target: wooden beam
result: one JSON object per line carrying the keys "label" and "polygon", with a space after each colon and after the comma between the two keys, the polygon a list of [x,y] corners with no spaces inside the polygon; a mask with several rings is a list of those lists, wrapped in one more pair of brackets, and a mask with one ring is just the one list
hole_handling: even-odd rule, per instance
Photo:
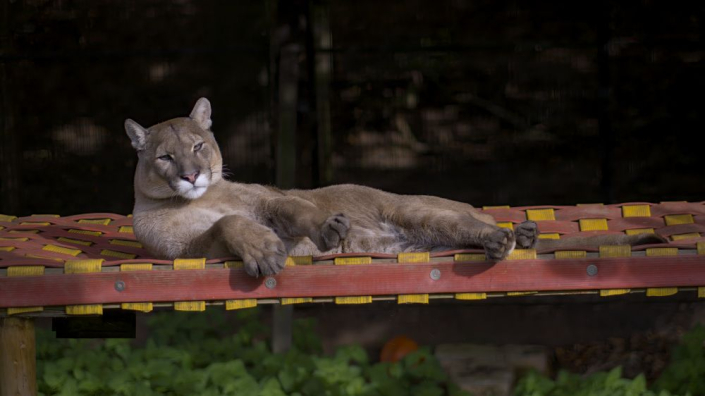
{"label": "wooden beam", "polygon": [[[530,259],[513,261],[456,263],[452,260],[404,265],[393,263],[379,263],[351,266],[329,265],[315,265],[288,267],[275,277],[252,278],[241,269],[213,269],[182,271],[162,271],[109,272],[82,274],[46,274],[42,276],[0,277],[0,307],[55,306],[128,302],[164,302],[201,300],[216,301],[234,299],[384,295],[478,292],[597,290],[619,288],[645,288],[705,286],[705,256],[655,256],[653,257],[558,259]],[[433,278],[431,271],[438,270]],[[119,281],[122,287],[115,288]]]}
{"label": "wooden beam", "polygon": [[33,396],[37,394],[36,381],[36,352],[34,319],[9,317],[0,319],[0,396]]}

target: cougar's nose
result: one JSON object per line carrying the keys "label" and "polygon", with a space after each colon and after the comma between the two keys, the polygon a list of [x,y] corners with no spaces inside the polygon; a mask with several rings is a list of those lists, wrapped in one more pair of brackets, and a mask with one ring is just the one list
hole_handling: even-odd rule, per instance
{"label": "cougar's nose", "polygon": [[180,177],[182,179],[191,183],[191,184],[195,184],[195,182],[200,173],[201,172],[197,171],[190,174],[181,174]]}

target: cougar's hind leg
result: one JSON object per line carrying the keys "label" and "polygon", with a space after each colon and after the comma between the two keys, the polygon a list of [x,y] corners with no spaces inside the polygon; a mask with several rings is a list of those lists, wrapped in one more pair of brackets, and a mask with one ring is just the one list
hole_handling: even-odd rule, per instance
{"label": "cougar's hind leg", "polygon": [[488,258],[492,260],[500,260],[504,258],[514,249],[516,242],[515,234],[512,230],[497,227],[491,217],[477,212],[471,206],[456,202],[434,197],[427,197],[403,196],[398,200],[390,217],[391,221],[401,228],[412,244],[427,248],[442,246],[452,248],[483,247]]}

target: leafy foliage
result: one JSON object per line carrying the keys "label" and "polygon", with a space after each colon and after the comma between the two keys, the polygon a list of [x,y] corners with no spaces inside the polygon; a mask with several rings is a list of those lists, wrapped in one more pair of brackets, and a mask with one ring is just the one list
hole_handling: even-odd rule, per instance
{"label": "leafy foliage", "polygon": [[665,389],[680,393],[684,393],[688,392],[697,395],[705,395],[705,328],[699,326],[684,335],[683,339],[679,345],[675,347],[671,355],[671,362],[661,375],[654,385],[655,389]]}
{"label": "leafy foliage", "polygon": [[257,321],[257,310],[248,310],[238,313],[239,328],[235,334],[223,334],[230,328],[221,312],[212,310],[204,314],[174,312],[149,315],[150,336],[143,346],[134,346],[131,341],[122,339],[96,340],[55,339],[49,331],[38,331],[38,375],[39,389],[42,395],[174,395],[303,396],[307,395],[346,396],[468,396],[450,383],[437,361],[428,349],[423,348],[407,356],[401,362],[372,364],[365,350],[355,345],[342,347],[331,357],[321,356],[321,344],[314,331],[315,323],[310,320],[296,321],[294,328],[294,347],[285,354],[272,354],[267,344],[268,328]]}
{"label": "leafy foliage", "polygon": [[640,375],[633,379],[622,378],[622,368],[618,367],[608,372],[599,372],[585,377],[580,375],[561,371],[554,381],[536,372],[530,372],[520,380],[515,390],[515,396],[674,396],[669,391],[654,392],[647,389],[645,377]]}
{"label": "leafy foliage", "polygon": [[582,376],[564,371],[559,372],[556,379],[552,380],[541,374],[534,372],[530,372],[519,381],[515,390],[515,396],[648,396],[705,395],[705,327],[696,327],[685,335],[680,344],[675,347],[671,356],[671,361],[658,379],[653,385],[651,390],[647,389],[646,378],[642,374],[632,379],[623,378],[621,368],[617,367],[609,372],[600,372],[587,376]]}

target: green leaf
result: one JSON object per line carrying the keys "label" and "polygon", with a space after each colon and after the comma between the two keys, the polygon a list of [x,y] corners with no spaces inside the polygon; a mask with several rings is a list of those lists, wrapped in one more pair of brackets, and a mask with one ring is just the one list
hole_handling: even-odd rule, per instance
{"label": "green leaf", "polygon": [[412,388],[411,395],[414,396],[442,396],[444,392],[442,388],[436,383],[432,381],[427,380],[420,383]]}
{"label": "green leaf", "polygon": [[357,345],[348,345],[340,348],[336,351],[335,358],[343,361],[356,363],[360,365],[366,365],[368,362],[368,357],[367,353],[361,346]]}
{"label": "green leaf", "polygon": [[286,395],[281,388],[279,381],[275,378],[269,378],[262,383],[261,388],[259,395],[262,396],[286,396]]}

